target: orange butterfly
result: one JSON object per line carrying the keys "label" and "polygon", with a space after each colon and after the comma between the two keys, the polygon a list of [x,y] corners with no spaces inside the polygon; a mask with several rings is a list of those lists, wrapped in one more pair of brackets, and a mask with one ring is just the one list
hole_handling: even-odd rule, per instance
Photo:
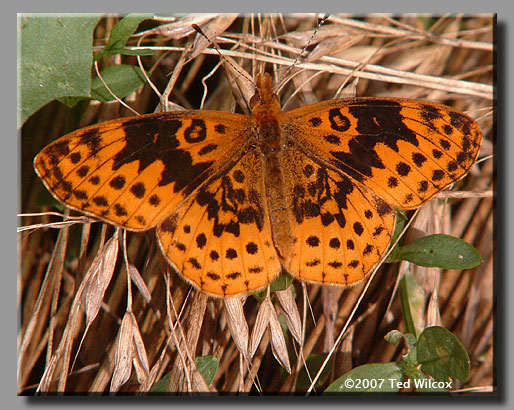
{"label": "orange butterfly", "polygon": [[132,231],[141,231],[156,227],[159,244],[171,265],[195,286],[212,295],[227,296],[250,292],[266,286],[284,269],[299,278],[313,282],[349,286],[362,280],[382,258],[390,242],[395,222],[394,208],[411,209],[418,207],[467,173],[477,157],[482,137],[478,124],[471,118],[446,106],[427,102],[389,98],[363,98],[328,100],[283,113],[268,74],[257,76],[256,92],[250,101],[252,116],[205,110],[192,110],[153,114],[115,120],[74,131],[44,148],[34,160],[35,170],[53,195],[67,206]]}

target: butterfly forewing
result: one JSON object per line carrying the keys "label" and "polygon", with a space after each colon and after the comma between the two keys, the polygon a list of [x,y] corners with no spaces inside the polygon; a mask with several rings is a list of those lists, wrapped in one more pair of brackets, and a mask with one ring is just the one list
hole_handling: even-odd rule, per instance
{"label": "butterfly forewing", "polygon": [[67,205],[130,230],[144,230],[155,226],[176,208],[184,199],[219,170],[241,147],[241,137],[249,126],[249,118],[242,115],[209,111],[181,111],[169,113],[154,114],[111,121],[75,131],[47,146],[35,159],[35,169],[53,195]]}
{"label": "butterfly forewing", "polygon": [[444,188],[459,179],[470,169],[478,153],[482,135],[477,123],[469,117],[443,105],[410,100],[369,98],[325,101],[284,113],[284,122],[295,140],[301,145],[307,154],[331,165],[334,169],[365,185],[393,206],[402,209],[412,209],[418,207]]}

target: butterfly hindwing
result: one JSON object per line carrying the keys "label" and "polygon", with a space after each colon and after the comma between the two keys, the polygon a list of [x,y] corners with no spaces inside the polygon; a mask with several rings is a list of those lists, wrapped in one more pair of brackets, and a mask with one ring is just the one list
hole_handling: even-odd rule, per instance
{"label": "butterfly hindwing", "polygon": [[281,264],[273,243],[264,184],[262,158],[254,151],[250,151],[240,158],[235,165],[197,191],[157,228],[157,235],[163,251],[175,268],[198,287],[208,293],[224,296],[250,292],[261,288],[270,282],[281,271]]}
{"label": "butterfly hindwing", "polygon": [[365,276],[379,261],[389,244],[394,226],[395,214],[393,208],[371,192],[365,186],[318,163],[297,150],[291,150],[287,152],[288,173],[286,179],[288,183],[287,188],[291,202],[289,208],[291,212],[290,218],[293,238],[293,257],[288,270],[294,275],[313,282],[338,284],[347,286],[362,280]]}

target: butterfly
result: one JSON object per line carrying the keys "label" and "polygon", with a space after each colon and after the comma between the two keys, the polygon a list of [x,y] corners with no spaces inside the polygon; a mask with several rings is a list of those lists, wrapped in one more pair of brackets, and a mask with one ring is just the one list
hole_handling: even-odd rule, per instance
{"label": "butterfly", "polygon": [[360,98],[329,100],[284,112],[273,89],[270,74],[257,75],[255,95],[250,100],[252,115],[203,110],[191,110],[152,114],[113,120],[74,131],[45,147],[34,159],[35,170],[54,197],[71,208],[131,231],[143,231],[155,228],[160,247],[169,262],[185,279],[208,294],[223,297],[251,292],[266,286],[284,269],[297,278],[316,283],[350,286],[364,279],[383,257],[390,243],[395,223],[395,208],[407,210],[418,208],[469,171],[478,154],[482,138],[480,127],[472,118],[449,107],[429,102],[390,98]]}

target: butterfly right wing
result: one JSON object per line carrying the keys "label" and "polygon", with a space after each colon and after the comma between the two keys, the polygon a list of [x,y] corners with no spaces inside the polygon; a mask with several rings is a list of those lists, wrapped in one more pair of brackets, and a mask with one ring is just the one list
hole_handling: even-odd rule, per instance
{"label": "butterfly right wing", "polygon": [[63,137],[44,148],[34,160],[34,167],[48,189],[60,201],[72,208],[130,230],[145,230],[157,225],[200,185],[220,168],[226,159],[242,148],[241,138],[246,134],[249,124],[249,117],[237,114],[195,110],[153,114],[115,120],[80,129]]}

